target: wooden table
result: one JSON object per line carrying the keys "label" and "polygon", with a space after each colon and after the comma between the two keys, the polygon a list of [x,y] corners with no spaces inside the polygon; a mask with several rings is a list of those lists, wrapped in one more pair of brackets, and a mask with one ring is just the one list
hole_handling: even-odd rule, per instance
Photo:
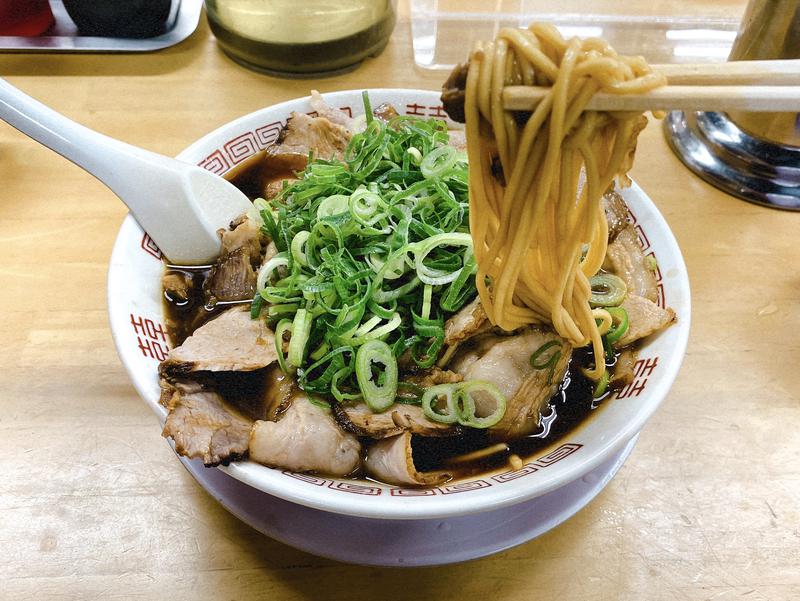
{"label": "wooden table", "polygon": [[[620,473],[600,495],[570,521],[534,541],[487,559],[443,568],[401,570],[354,567],[320,559],[269,540],[232,517],[190,478],[160,435],[156,418],[137,396],[115,354],[106,318],[106,271],[112,244],[126,210],[107,189],[76,167],[0,123],[0,391],[0,597],[4,599],[329,599],[633,599],[800,599],[800,257],[800,214],[777,212],[732,199],[689,174],[667,148],[657,123],[643,133],[633,175],[660,207],[682,246],[692,282],[694,313],[688,353],[677,382]],[[306,94],[312,84],[322,91],[377,86],[438,88],[442,76],[409,68],[410,42],[407,19],[402,19],[385,54],[349,74],[313,82],[268,78],[237,67],[221,55],[205,25],[186,43],[164,52],[144,56],[0,55],[0,75],[61,112],[105,133],[171,156],[220,124],[265,105]]]}

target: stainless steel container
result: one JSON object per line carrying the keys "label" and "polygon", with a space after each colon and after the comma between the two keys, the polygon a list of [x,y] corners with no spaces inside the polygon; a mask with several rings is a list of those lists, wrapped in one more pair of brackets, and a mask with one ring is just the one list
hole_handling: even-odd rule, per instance
{"label": "stainless steel container", "polygon": [[[729,193],[749,201],[778,208],[800,210],[800,132],[797,113],[698,113],[671,112],[664,121],[666,136],[673,150],[690,169],[711,183]],[[750,0],[728,60],[787,59],[800,57],[800,0]]]}
{"label": "stainless steel container", "polygon": [[[800,57],[800,2],[796,0],[753,0],[749,4],[729,57],[729,61],[771,59],[787,59]],[[748,133],[762,139],[768,139],[779,143],[800,146],[800,133],[797,128],[797,113],[729,113],[729,117],[740,127]]]}

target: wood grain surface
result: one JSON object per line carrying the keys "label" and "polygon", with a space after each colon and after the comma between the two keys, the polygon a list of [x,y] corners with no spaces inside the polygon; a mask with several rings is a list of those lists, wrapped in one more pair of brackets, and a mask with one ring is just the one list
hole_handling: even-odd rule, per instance
{"label": "wood grain surface", "polygon": [[[193,481],[161,437],[157,420],[133,390],[115,352],[106,317],[106,273],[111,246],[126,209],[109,191],[78,168],[0,123],[0,582],[0,600],[55,599],[333,600],[368,599],[561,600],[800,599],[800,215],[770,210],[733,199],[692,176],[668,150],[658,124],[651,124],[642,136],[633,175],[664,213],[683,250],[692,284],[693,322],[687,357],[673,389],[618,475],[595,500],[568,522],[532,542],[485,559],[447,567],[399,570],[348,566],[308,555],[263,537],[230,515]],[[171,156],[216,126],[257,108],[306,94],[311,85],[325,91],[376,86],[438,88],[442,76],[412,67],[408,20],[404,15],[385,53],[349,74],[316,81],[275,79],[246,71],[222,56],[205,24],[187,42],[167,51],[142,56],[44,55],[0,55],[0,76],[86,126]]]}

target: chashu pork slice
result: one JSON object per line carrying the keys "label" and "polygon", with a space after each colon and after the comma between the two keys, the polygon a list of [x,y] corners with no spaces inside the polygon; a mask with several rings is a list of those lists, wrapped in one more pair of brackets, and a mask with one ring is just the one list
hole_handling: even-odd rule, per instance
{"label": "chashu pork slice", "polygon": [[619,352],[610,377],[609,388],[613,390],[623,388],[632,382],[634,378],[634,372],[637,356],[636,350],[629,348],[624,348]]}
{"label": "chashu pork slice", "polygon": [[474,300],[463,307],[456,313],[446,321],[444,329],[445,333],[444,344],[450,346],[464,341],[478,334],[485,332],[490,329],[492,326],[478,296]]}
{"label": "chashu pork slice", "polygon": [[[332,407],[336,421],[343,429],[358,436],[378,439],[395,436],[405,431],[426,436],[452,436],[460,433],[459,427],[432,421],[427,418],[420,406],[402,403],[396,403],[384,412],[375,413],[365,403],[347,404],[332,403]],[[462,376],[453,372],[433,367],[402,376],[402,382],[415,385],[423,389],[439,384],[462,381]]]}
{"label": "chashu pork slice", "polygon": [[629,294],[636,295],[655,302],[658,294],[656,280],[653,271],[646,266],[644,253],[633,225],[627,224],[616,236],[614,240],[608,246],[603,267],[621,278],[625,283]]}
{"label": "chashu pork slice", "polygon": [[448,144],[460,152],[467,152],[466,132],[463,130],[458,130],[452,129],[448,131]]}
{"label": "chashu pork slice", "polygon": [[316,472],[334,476],[344,476],[352,473],[361,465],[361,445],[354,435],[344,431],[338,426],[329,409],[314,404],[303,393],[297,393],[289,406],[275,421],[256,421],[250,432],[249,445],[250,459],[269,466],[304,472]]}
{"label": "chashu pork slice", "polygon": [[608,227],[608,242],[613,242],[617,235],[630,224],[628,207],[621,195],[615,190],[609,190],[602,196],[602,204],[605,214]]}
{"label": "chashu pork slice", "polygon": [[247,455],[251,426],[258,419],[276,420],[279,414],[287,408],[296,392],[296,386],[293,376],[284,375],[277,363],[269,367],[249,372],[196,372],[192,374],[193,380],[161,381],[161,403],[169,411],[163,432],[164,437],[173,437],[178,454],[192,458],[202,458],[206,465],[226,464]]}
{"label": "chashu pork slice", "polygon": [[170,386],[171,394],[165,403],[169,412],[162,433],[164,437],[171,437],[175,444],[176,451],[182,456],[202,459],[206,466],[225,464],[242,457],[247,453],[249,437],[253,420],[226,402],[218,393],[204,389],[197,383],[178,383]]}
{"label": "chashu pork slice", "polygon": [[309,153],[317,158],[342,160],[351,135],[346,128],[323,117],[312,117],[304,113],[292,112],[286,126],[281,130],[277,142],[266,149],[265,163],[271,169],[278,172],[298,172],[306,168]]}
{"label": "chashu pork slice", "polygon": [[629,321],[628,329],[616,345],[622,347],[632,344],[632,343],[666,327],[675,321],[676,317],[675,312],[670,308],[662,308],[650,300],[636,295],[629,294],[620,306],[627,312]]}
{"label": "chashu pork slice", "polygon": [[323,117],[327,119],[332,123],[342,126],[348,133],[353,133],[355,122],[353,118],[347,113],[342,110],[332,107],[326,103],[321,94],[316,90],[312,90],[309,103],[316,113],[318,117]]}
{"label": "chashu pork slice", "polygon": [[250,371],[266,367],[277,360],[273,332],[259,319],[251,320],[249,307],[235,307],[225,311],[199,328],[178,347],[171,350],[167,358],[160,366],[161,373],[169,378],[183,375],[197,371]]}
{"label": "chashu pork slice", "polygon": [[381,440],[371,445],[368,449],[365,464],[368,474],[374,478],[385,483],[403,486],[436,486],[452,478],[451,474],[444,472],[419,472],[414,464],[411,441],[413,437],[409,431],[392,437]]}
{"label": "chashu pork slice", "polygon": [[[511,439],[530,434],[538,427],[541,413],[550,399],[558,390],[566,372],[572,349],[569,343],[552,331],[534,327],[528,327],[515,334],[505,336],[493,334],[486,334],[474,340],[471,348],[461,349],[450,365],[451,369],[463,376],[465,381],[482,380],[494,383],[507,400],[506,412],[500,421],[490,429],[490,434],[496,438]],[[556,342],[543,353],[536,363],[545,362],[551,357],[555,357],[552,368],[536,369],[531,364],[530,358],[539,349],[552,342]],[[494,406],[494,401],[486,397],[483,413],[490,413]],[[473,393],[479,415],[481,411],[481,393]]]}
{"label": "chashu pork slice", "polygon": [[252,299],[255,293],[257,276],[256,271],[262,260],[263,248],[266,240],[261,231],[260,225],[246,217],[242,217],[232,223],[229,230],[220,230],[221,242],[221,253],[211,270],[204,286],[207,297],[216,301],[242,301]]}
{"label": "chashu pork slice", "polygon": [[373,413],[366,404],[360,403],[353,405],[342,405],[337,403],[333,405],[334,417],[341,428],[358,436],[380,439],[396,436],[404,431],[427,436],[451,436],[459,433],[459,428],[446,424],[431,421],[424,414],[420,406],[404,404],[396,404],[386,411],[379,413]]}

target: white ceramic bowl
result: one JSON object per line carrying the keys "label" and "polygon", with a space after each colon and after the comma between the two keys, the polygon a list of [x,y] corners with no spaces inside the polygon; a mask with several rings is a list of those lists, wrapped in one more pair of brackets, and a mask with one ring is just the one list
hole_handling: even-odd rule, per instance
{"label": "white ceramic bowl", "polygon": [[[678,315],[677,323],[648,341],[640,350],[633,384],[608,400],[582,425],[526,461],[521,471],[501,470],[430,489],[408,489],[380,484],[293,473],[245,461],[221,469],[237,480],[274,497],[327,512],[385,520],[417,520],[447,518],[488,512],[526,502],[568,485],[620,455],[663,400],[675,378],[685,352],[690,322],[690,297],[685,265],[676,241],[661,214],[636,184],[623,192],[646,253],[657,257],[660,301],[672,307]],[[165,357],[169,347],[165,333],[161,285],[162,263],[159,251],[130,215],[122,224],[111,258],[108,289],[110,322],[118,353],[138,392],[164,423],[165,409],[159,405],[158,362]],[[307,97],[268,107],[240,118],[203,137],[180,154],[179,158],[222,174],[274,141],[292,111],[312,112]],[[391,102],[401,114],[445,117],[436,91],[377,89],[369,91],[373,107],[383,102]],[[362,114],[361,91],[344,91],[325,95],[326,102],[353,115]]]}

